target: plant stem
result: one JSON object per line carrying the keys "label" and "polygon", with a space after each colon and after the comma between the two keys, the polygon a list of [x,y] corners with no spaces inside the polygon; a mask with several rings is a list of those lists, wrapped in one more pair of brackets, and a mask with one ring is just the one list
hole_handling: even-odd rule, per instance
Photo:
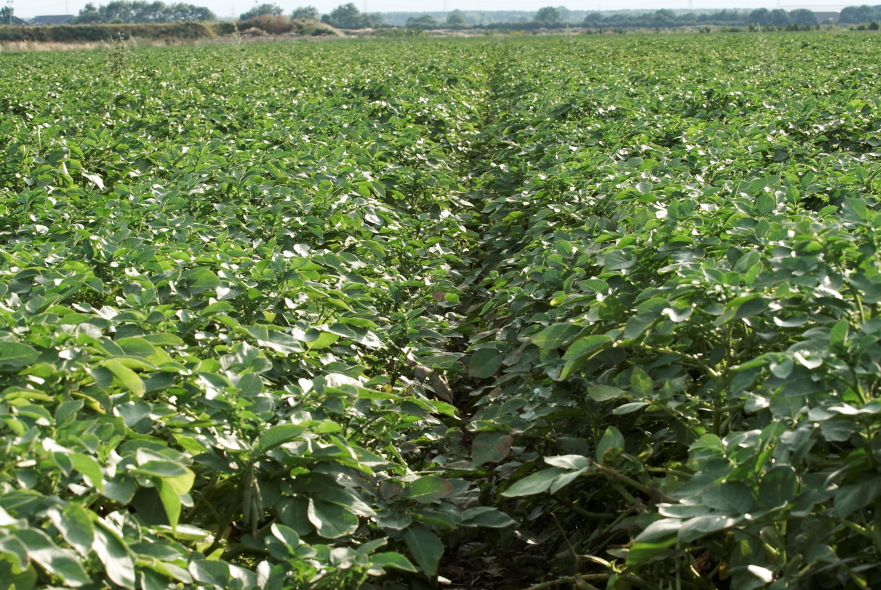
{"label": "plant stem", "polygon": [[599,464],[593,460],[590,460],[592,465],[598,470],[605,474],[631,486],[632,487],[650,496],[652,496],[666,503],[673,503],[673,500],[655,488],[642,484],[614,470]]}

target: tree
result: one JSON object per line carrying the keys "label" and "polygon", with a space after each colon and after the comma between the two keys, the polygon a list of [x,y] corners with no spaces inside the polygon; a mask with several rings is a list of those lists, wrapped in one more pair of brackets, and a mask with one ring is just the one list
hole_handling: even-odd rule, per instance
{"label": "tree", "polygon": [[311,6],[300,7],[296,8],[291,15],[292,20],[319,20],[319,13],[318,9],[310,5]]}
{"label": "tree", "polygon": [[283,9],[279,6],[275,4],[261,4],[240,15],[239,20],[242,21],[248,20],[262,15],[279,16],[283,14]]}
{"label": "tree", "polygon": [[367,13],[366,15],[369,20],[369,27],[374,28],[382,27],[388,25],[383,14],[378,12],[373,13]]}
{"label": "tree", "polygon": [[587,15],[584,19],[584,24],[591,26],[596,26],[604,20],[604,16],[598,12],[592,12]]}
{"label": "tree", "polygon": [[819,24],[819,20],[814,12],[808,9],[797,9],[789,12],[790,21],[794,24],[802,26],[814,26]]}
{"label": "tree", "polygon": [[207,21],[216,19],[214,13],[206,8],[183,3],[167,5],[159,1],[153,2],[117,0],[97,8],[93,3],[88,3],[79,13],[73,22],[77,24],[130,23],[157,23],[178,22],[198,20]]}
{"label": "tree", "polygon": [[437,21],[430,15],[425,14],[417,17],[411,17],[407,20],[406,27],[425,29],[428,28],[436,28],[438,25]]}
{"label": "tree", "polygon": [[543,7],[535,14],[534,21],[543,25],[548,26],[558,25],[562,23],[562,17],[560,11],[554,7]]}
{"label": "tree", "polygon": [[463,15],[458,11],[454,11],[449,14],[446,21],[446,25],[450,27],[460,28],[469,26]]}
{"label": "tree", "polygon": [[767,8],[760,8],[752,11],[747,18],[747,23],[762,26],[767,26],[772,24],[771,13]]}
{"label": "tree", "polygon": [[661,9],[652,14],[650,20],[651,26],[660,27],[665,27],[676,26],[678,23],[678,19],[676,15],[672,10],[666,9]]}
{"label": "tree", "polygon": [[350,3],[338,6],[328,15],[322,16],[321,21],[334,27],[344,29],[358,29],[369,28],[373,23],[371,17],[366,14],[362,14],[354,3]]}
{"label": "tree", "polygon": [[11,25],[13,22],[13,8],[10,6],[5,6],[2,8],[0,8],[0,25]]}
{"label": "tree", "polygon": [[74,20],[75,24],[84,24],[99,23],[100,15],[94,3],[87,3]]}
{"label": "tree", "polygon": [[846,7],[841,10],[839,20],[839,24],[860,24],[873,21],[877,15],[875,10],[872,6],[866,5],[856,7],[852,6]]}
{"label": "tree", "polygon": [[216,20],[216,15],[209,9],[205,7],[192,5],[183,3],[178,3],[165,6],[165,18],[167,22],[200,21],[211,21]]}
{"label": "tree", "polygon": [[770,24],[773,26],[787,26],[792,21],[789,15],[784,9],[775,9],[769,12]]}

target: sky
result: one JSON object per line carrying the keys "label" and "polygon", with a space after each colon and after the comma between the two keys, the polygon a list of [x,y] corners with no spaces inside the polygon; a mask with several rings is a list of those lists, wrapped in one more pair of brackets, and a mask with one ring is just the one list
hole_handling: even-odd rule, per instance
{"label": "sky", "polygon": [[[459,9],[480,11],[507,10],[535,11],[544,6],[564,6],[572,10],[662,9],[684,9],[688,7],[688,0],[577,0],[567,3],[556,0],[351,0],[362,10],[373,12],[397,12],[438,11]],[[838,10],[843,6],[864,4],[864,1],[836,4],[820,0],[779,0],[691,0],[694,9],[749,8],[765,7],[771,9],[779,7],[789,9],[805,7],[817,10]],[[14,14],[22,18],[29,18],[39,15],[76,14],[89,0],[13,0]],[[207,7],[220,16],[238,15],[257,4],[254,0],[181,0],[189,3]],[[287,13],[299,6],[311,4],[323,14],[350,0],[275,0]],[[110,0],[92,0],[99,5]],[[163,0],[168,4],[177,0]],[[0,0],[0,4],[6,5],[6,0]],[[878,0],[871,0],[870,4],[876,4]]]}

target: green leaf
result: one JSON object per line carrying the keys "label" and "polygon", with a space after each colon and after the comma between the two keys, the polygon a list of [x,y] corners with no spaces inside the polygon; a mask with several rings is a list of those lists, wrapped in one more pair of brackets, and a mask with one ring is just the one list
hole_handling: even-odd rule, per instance
{"label": "green leaf", "polygon": [[157,349],[149,342],[146,339],[138,337],[130,337],[116,340],[115,343],[123,349],[127,355],[132,356],[148,357],[157,353]]}
{"label": "green leaf", "polygon": [[195,475],[190,469],[182,465],[168,461],[149,461],[136,468],[132,468],[131,472],[139,475],[161,479],[169,485],[179,494],[183,494],[189,492],[194,481]]}
{"label": "green leaf", "polygon": [[147,334],[141,337],[144,341],[155,345],[168,346],[180,346],[184,345],[184,341],[180,338],[172,334],[164,333],[150,333],[152,334]]}
{"label": "green leaf", "polygon": [[837,346],[841,347],[845,346],[849,328],[849,323],[845,320],[841,320],[832,327],[830,334],[830,342],[833,346]]}
{"label": "green leaf", "polygon": [[416,561],[427,576],[433,576],[437,574],[437,568],[441,557],[444,551],[444,546],[440,539],[433,532],[422,526],[416,525],[408,528],[403,535],[408,548]]}
{"label": "green leaf", "polygon": [[794,469],[790,466],[786,465],[781,465],[773,468],[765,474],[760,482],[758,492],[760,502],[769,508],[775,508],[791,502],[795,499],[799,488],[799,481]]}
{"label": "green leaf", "polygon": [[316,339],[308,342],[306,344],[309,349],[317,349],[326,348],[332,345],[339,339],[340,335],[330,332],[321,332]]}
{"label": "green leaf", "polygon": [[580,338],[571,344],[562,357],[566,360],[572,360],[584,357],[607,343],[612,342],[610,337],[603,335],[591,335]]}
{"label": "green leaf", "polygon": [[482,465],[489,462],[498,462],[504,459],[509,454],[514,438],[512,434],[503,432],[494,431],[490,432],[479,432],[472,443],[472,458],[476,466]]}
{"label": "green leaf", "polygon": [[650,405],[649,403],[645,402],[633,402],[624,404],[615,408],[613,412],[614,415],[623,415],[638,411]]}
{"label": "green leaf", "polygon": [[356,552],[356,555],[368,555],[372,554],[375,550],[385,546],[388,544],[388,540],[385,538],[377,538],[359,545],[355,552]]}
{"label": "green leaf", "polygon": [[643,397],[651,397],[653,390],[653,381],[643,369],[636,365],[632,370],[630,384],[631,382],[631,391]]}
{"label": "green leaf", "polygon": [[487,528],[504,528],[516,524],[515,520],[503,512],[495,508],[483,506],[466,509],[462,514],[463,519],[470,520],[472,524]]}
{"label": "green leaf", "polygon": [[61,533],[64,538],[81,556],[86,557],[90,551],[94,538],[94,527],[87,511],[77,504],[69,504],[62,510],[55,508],[50,509],[47,514],[55,527]]}
{"label": "green leaf", "polygon": [[181,512],[181,504],[180,497],[174,486],[167,481],[156,477],[155,482],[159,495],[170,525],[174,531],[177,527]]}
{"label": "green leaf", "polygon": [[319,499],[332,504],[338,504],[345,507],[359,516],[376,516],[376,514],[370,506],[360,498],[357,495],[354,491],[333,486],[324,486],[318,496]]}
{"label": "green leaf", "polygon": [[750,295],[733,300],[725,309],[730,309],[735,311],[734,319],[740,319],[750,317],[761,313],[766,310],[769,304],[769,300],[757,295]]}
{"label": "green leaf", "polygon": [[416,568],[407,558],[400,554],[395,552],[384,552],[371,555],[370,560],[371,566],[382,569],[397,569],[414,573],[419,571]]}
{"label": "green leaf", "polygon": [[676,540],[684,523],[681,519],[667,518],[668,519],[657,520],[649,524],[634,540],[638,543],[666,543],[667,546]]}
{"label": "green leaf", "polygon": [[99,521],[95,527],[95,535],[92,547],[105,567],[106,572],[111,581],[122,587],[134,590],[136,578],[135,573],[135,561],[127,546],[117,533]]}
{"label": "green leaf", "polygon": [[566,471],[557,467],[553,467],[533,474],[516,482],[502,493],[502,496],[509,497],[518,497],[532,495],[544,492],[549,489],[553,481]]}
{"label": "green leaf", "polygon": [[764,216],[771,212],[777,205],[775,198],[771,195],[763,192],[756,199],[756,210],[759,216]]}
{"label": "green leaf", "polygon": [[622,451],[624,447],[625,443],[624,437],[618,429],[614,427],[608,427],[602,437],[598,444],[596,452],[596,457],[598,462],[603,462],[604,459],[608,451]]}
{"label": "green leaf", "polygon": [[180,280],[181,284],[192,294],[198,294],[208,290],[211,290],[221,286],[221,281],[212,271],[206,268],[197,268],[182,274]]}
{"label": "green leaf", "polygon": [[29,345],[14,342],[0,341],[0,366],[6,366],[12,368],[20,368],[31,364],[39,358],[40,353]]}
{"label": "green leaf", "polygon": [[196,560],[189,563],[188,570],[195,581],[214,586],[218,588],[228,588],[230,580],[230,568],[228,564],[222,561]]}
{"label": "green leaf", "polygon": [[571,324],[556,324],[546,328],[533,338],[532,343],[542,349],[553,349],[560,348],[582,331],[582,327]]}
{"label": "green leaf", "polygon": [[272,449],[288,442],[298,437],[306,431],[306,427],[301,425],[287,424],[282,424],[271,427],[260,436],[254,449],[254,455],[261,455]]}
{"label": "green leaf", "polygon": [[437,476],[429,475],[420,478],[412,482],[408,487],[408,491],[409,497],[416,500],[421,503],[429,503],[433,501],[447,496],[456,489],[448,480]]}
{"label": "green leaf", "polygon": [[675,534],[671,539],[659,542],[637,542],[633,544],[627,554],[626,561],[627,565],[639,565],[657,558],[667,557],[670,552],[669,548],[676,542]]}
{"label": "green leaf", "polygon": [[471,359],[469,373],[472,376],[476,378],[488,378],[494,376],[500,367],[505,354],[493,348],[483,348],[474,352]]}
{"label": "green leaf", "polygon": [[294,498],[285,498],[278,502],[276,506],[278,516],[285,525],[291,528],[298,534],[305,536],[315,531],[314,527],[309,520],[308,513],[308,508],[309,502],[307,498],[300,497]]}
{"label": "green leaf", "polygon": [[592,385],[587,388],[590,396],[594,401],[603,402],[628,396],[627,392],[619,388],[605,385]]}
{"label": "green leaf", "polygon": [[359,519],[352,512],[337,504],[333,504],[313,499],[309,499],[308,516],[309,520],[316,528],[319,535],[328,539],[338,538],[352,533],[359,527]]}
{"label": "green leaf", "polygon": [[33,529],[22,529],[9,532],[22,543],[27,551],[28,558],[34,561],[51,573],[64,579],[65,584],[74,587],[82,586],[91,582],[85,570],[74,552],[67,549],[58,548],[44,532]]}
{"label": "green leaf", "polygon": [[589,279],[582,281],[579,285],[583,288],[589,289],[593,291],[601,293],[605,293],[609,288],[608,283],[600,279]]}
{"label": "green leaf", "polygon": [[576,470],[586,468],[590,466],[590,460],[586,457],[578,455],[563,455],[561,456],[544,457],[544,461],[549,465],[563,469]]}
{"label": "green leaf", "polygon": [[277,523],[273,523],[270,530],[275,538],[276,538],[292,549],[296,549],[300,544],[300,538],[296,531],[286,526]]}
{"label": "green leaf", "polygon": [[553,481],[549,489],[550,494],[554,494],[559,490],[573,482],[586,472],[587,468],[583,468],[576,471],[562,474]]}
{"label": "green leaf", "polygon": [[873,501],[881,495],[881,477],[876,477],[854,484],[841,487],[836,493],[833,502],[835,510],[841,518],[846,518],[854,512],[867,506]]}
{"label": "green leaf", "polygon": [[630,268],[636,263],[637,259],[636,255],[628,256],[621,250],[616,249],[606,253],[604,259],[604,266],[607,271],[622,270]]}
{"label": "green leaf", "polygon": [[737,481],[732,481],[728,482],[718,482],[708,489],[703,492],[701,499],[704,504],[714,509],[727,514],[738,515],[744,514],[752,508],[753,504],[753,497],[750,488],[744,483]]}
{"label": "green leaf", "polygon": [[378,526],[398,531],[406,529],[412,522],[412,518],[409,514],[401,513],[382,512],[377,514],[376,518],[376,522]]}
{"label": "green leaf", "polygon": [[35,586],[37,579],[37,573],[32,564],[23,568],[16,564],[12,555],[0,551],[0,590],[29,590]]}
{"label": "green leaf", "polygon": [[95,488],[102,492],[104,491],[103,480],[103,473],[99,463],[91,456],[80,453],[72,453],[68,455],[74,469],[86,476]]}
{"label": "green leaf", "polygon": [[729,528],[737,523],[738,519],[726,515],[716,514],[708,514],[692,518],[684,522],[678,533],[678,540],[682,543],[690,543],[707,535]]}
{"label": "green leaf", "polygon": [[621,336],[621,340],[629,340],[637,338],[653,323],[658,316],[656,313],[638,313],[638,314],[630,318],[626,324]]}
{"label": "green leaf", "polygon": [[144,383],[138,375],[133,370],[123,365],[118,359],[109,359],[101,362],[101,366],[109,370],[120,383],[137,397],[143,396],[146,390]]}

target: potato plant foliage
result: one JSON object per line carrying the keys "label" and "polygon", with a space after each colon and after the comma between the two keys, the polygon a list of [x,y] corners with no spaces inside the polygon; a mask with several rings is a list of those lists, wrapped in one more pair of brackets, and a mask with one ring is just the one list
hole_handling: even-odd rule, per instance
{"label": "potato plant foliage", "polygon": [[881,368],[879,162],[881,95],[878,36],[805,34],[376,41],[130,50],[118,68],[101,51],[0,56],[0,520],[0,588],[68,587],[144,589],[428,588],[439,582],[471,585],[488,562],[498,572],[486,587],[524,587],[547,581],[582,588],[881,588]]}

